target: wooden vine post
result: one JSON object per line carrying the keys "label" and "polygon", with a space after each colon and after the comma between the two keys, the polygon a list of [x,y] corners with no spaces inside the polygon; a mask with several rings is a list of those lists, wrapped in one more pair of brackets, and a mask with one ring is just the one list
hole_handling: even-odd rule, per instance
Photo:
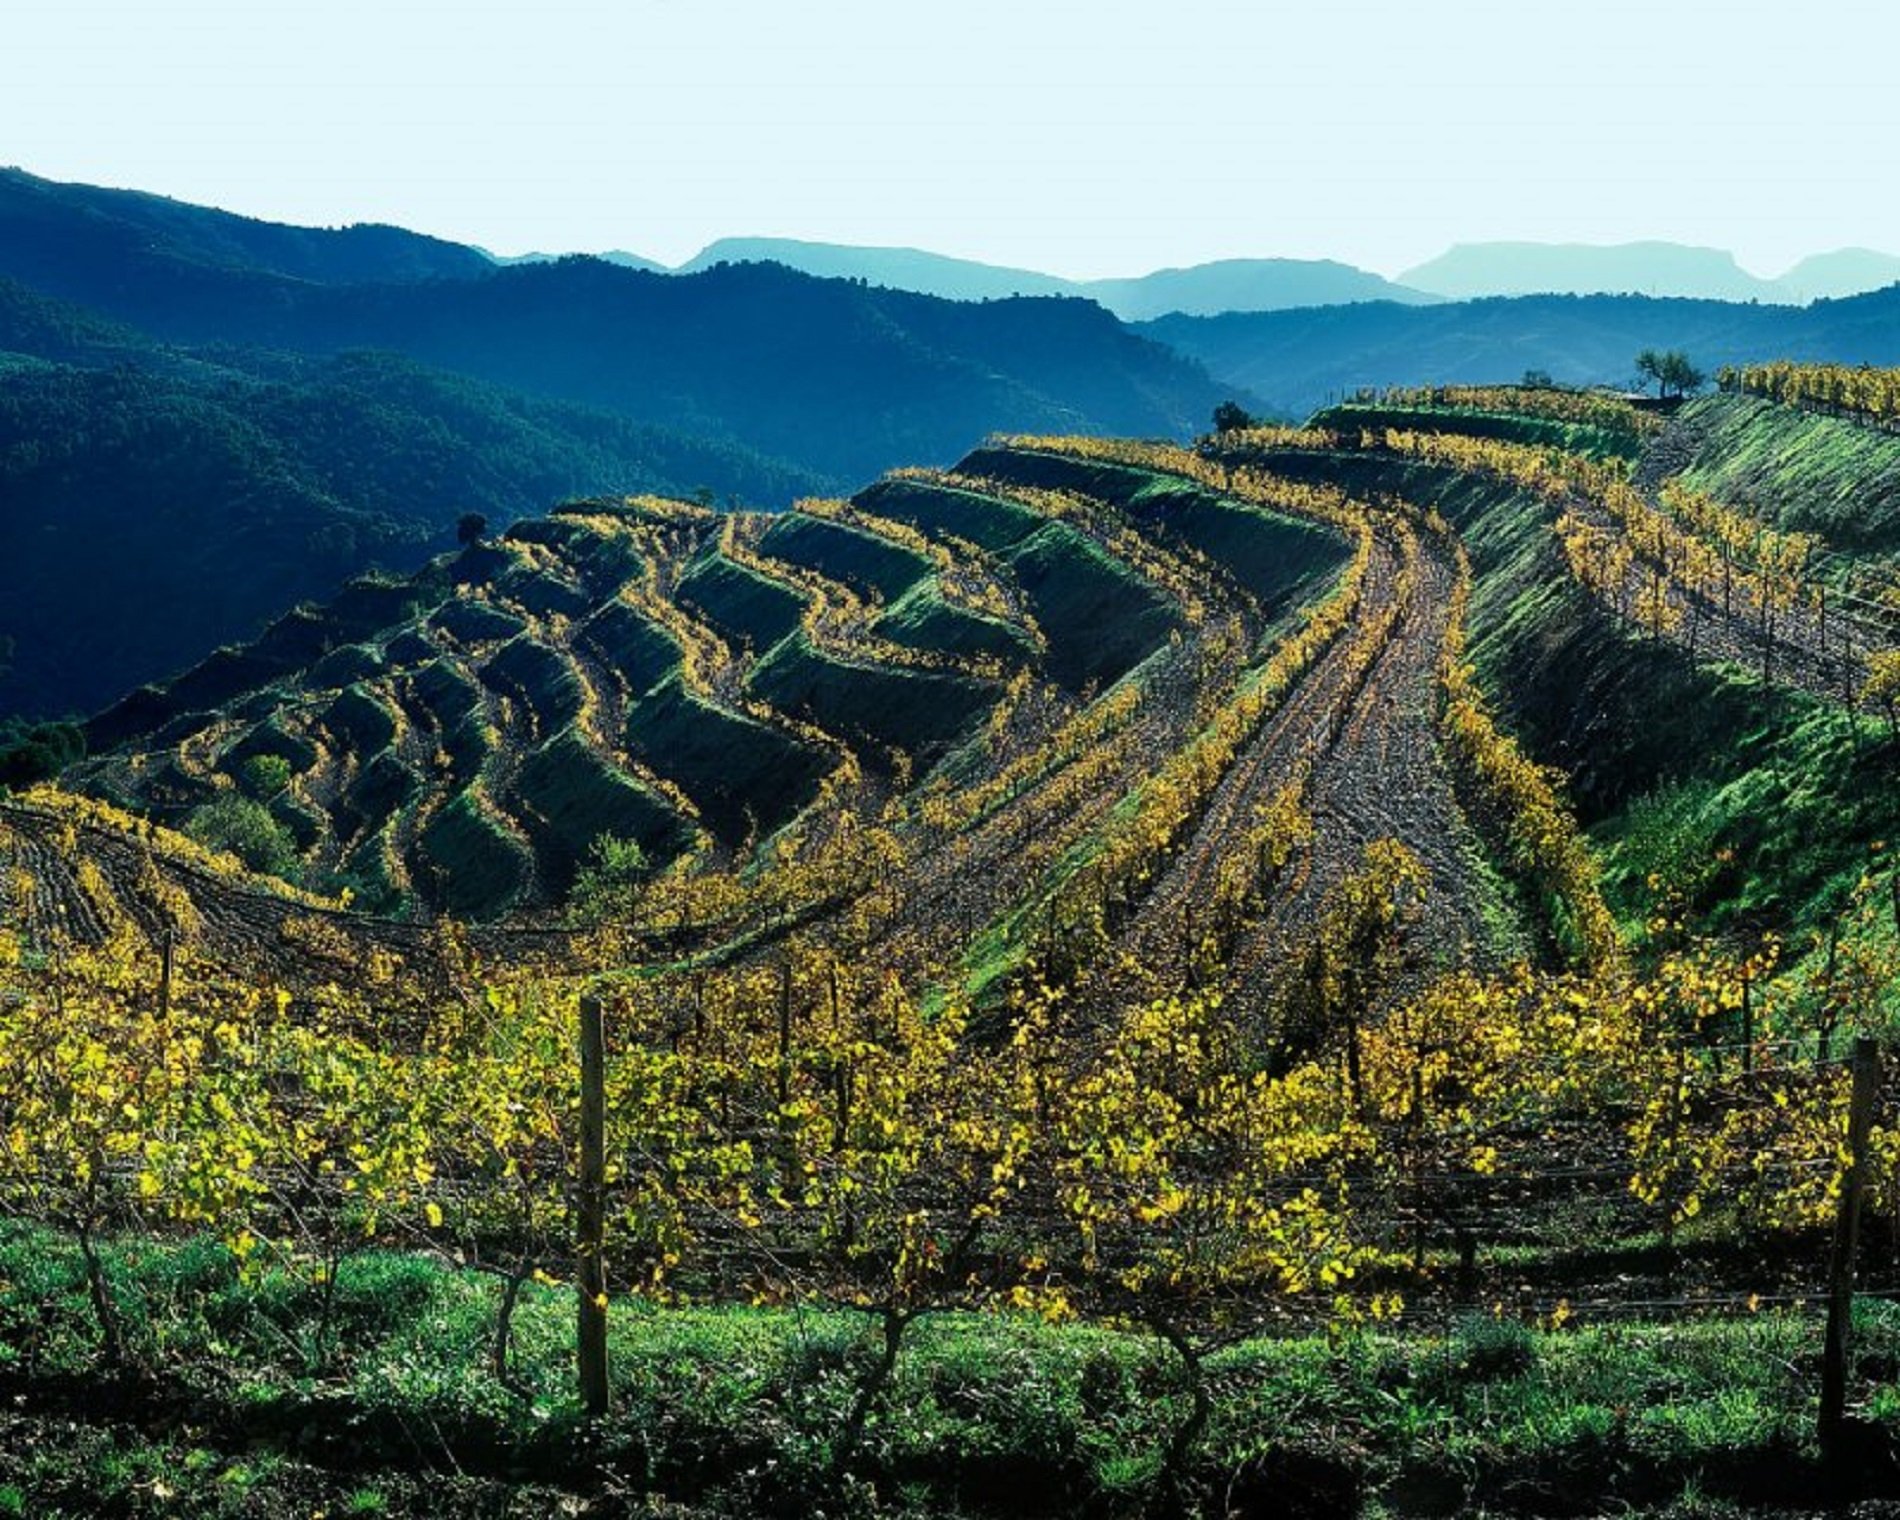
{"label": "wooden vine post", "polygon": [[161,960],[158,1005],[158,1017],[160,1021],[169,1021],[172,1005],[175,959],[175,930],[168,924],[161,934],[160,949]]}
{"label": "wooden vine post", "polygon": [[1867,1153],[1879,1082],[1879,1055],[1876,1041],[1864,1036],[1856,1039],[1852,1060],[1852,1089],[1848,1128],[1849,1162],[1842,1186],[1830,1264],[1829,1295],[1818,1433],[1824,1451],[1837,1449],[1844,1430],[1852,1297],[1861,1208],[1867,1178]]}
{"label": "wooden vine post", "polygon": [[585,1414],[592,1420],[605,1416],[609,1407],[606,1276],[604,1253],[605,1188],[605,1044],[603,1004],[590,992],[580,999],[581,1114],[577,1213],[578,1369],[579,1389]]}

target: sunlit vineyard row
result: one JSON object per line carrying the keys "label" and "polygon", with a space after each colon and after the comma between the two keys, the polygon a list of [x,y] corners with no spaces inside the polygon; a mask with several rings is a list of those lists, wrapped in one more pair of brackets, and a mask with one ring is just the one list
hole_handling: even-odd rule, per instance
{"label": "sunlit vineyard row", "polygon": [[1717,373],[1717,382],[1723,389],[1860,417],[1888,426],[1900,419],[1900,371],[1888,368],[1780,361],[1771,363],[1724,367]]}

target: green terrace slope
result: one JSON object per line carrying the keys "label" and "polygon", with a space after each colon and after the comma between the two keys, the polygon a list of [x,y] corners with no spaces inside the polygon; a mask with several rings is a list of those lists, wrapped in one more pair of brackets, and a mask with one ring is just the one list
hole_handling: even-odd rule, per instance
{"label": "green terrace slope", "polygon": [[[724,513],[657,497],[578,503],[436,560],[411,577],[356,580],[325,604],[297,607],[249,644],[224,648],[168,681],[132,692],[85,725],[90,758],[68,779],[106,799],[235,850],[250,863],[386,913],[409,907],[486,920],[558,907],[603,838],[634,841],[651,870],[688,857],[733,858],[795,821],[833,774],[915,777],[986,761],[995,728],[1027,702],[1051,723],[1099,698],[1188,626],[1183,587],[1159,579],[1134,542],[993,494],[916,478],[890,478],[850,503],[809,501],[784,514]],[[1187,517],[1233,549],[1240,577],[1282,604],[1339,561],[1337,548],[1308,526],[1196,500]],[[1007,475],[1008,460],[990,452],[972,462]]]}
{"label": "green terrace slope", "polygon": [[1855,421],[1743,395],[1719,394],[1693,400],[1681,410],[1656,449],[1658,471],[1679,472],[1687,483],[1726,500],[1749,503],[1783,527],[1824,534],[1838,548],[1890,560],[1900,551],[1900,435]]}
{"label": "green terrace slope", "polygon": [[1633,458],[1641,452],[1645,435],[1634,427],[1619,429],[1570,420],[1469,407],[1369,400],[1344,403],[1324,409],[1313,417],[1308,426],[1348,434],[1364,430],[1395,429],[1453,433],[1563,450],[1596,458],[1608,457]]}

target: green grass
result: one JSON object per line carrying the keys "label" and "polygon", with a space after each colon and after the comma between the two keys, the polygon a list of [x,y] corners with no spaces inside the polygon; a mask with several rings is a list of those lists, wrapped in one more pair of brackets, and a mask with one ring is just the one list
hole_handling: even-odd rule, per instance
{"label": "green grass", "polygon": [[288,831],[300,853],[308,852],[315,847],[322,837],[328,825],[326,816],[316,809],[305,804],[287,790],[270,801],[267,806],[272,817]]}
{"label": "green grass", "polygon": [[336,649],[313,662],[300,677],[300,684],[309,691],[333,690],[380,677],[388,667],[381,650],[377,646],[362,644],[349,644]]}
{"label": "green grass", "polygon": [[361,770],[331,809],[332,825],[339,836],[346,839],[362,834],[366,843],[378,836],[390,822],[419,799],[425,786],[421,778],[389,750],[365,759]]}
{"label": "green grass", "polygon": [[[545,545],[556,550],[567,567],[584,583],[591,600],[606,596],[644,571],[646,561],[625,534],[604,534],[578,519],[575,514],[557,509],[547,517],[520,519],[508,531],[508,539]],[[582,502],[576,510],[585,511],[588,505]]]}
{"label": "green grass", "polygon": [[[107,1248],[108,1276],[146,1380],[134,1394],[96,1379],[96,1339],[77,1255],[65,1241],[20,1223],[0,1223],[0,1382],[24,1397],[0,1409],[0,1513],[82,1513],[80,1494],[117,1513],[308,1514],[316,1497],[333,1513],[524,1513],[515,1506],[618,1491],[625,1502],[689,1506],[636,1512],[713,1515],[1135,1516],[1159,1506],[1164,1450],[1189,1405],[1180,1363],[1152,1336],[1084,1324],[1056,1327],[1011,1314],[926,1316],[908,1336],[895,1379],[842,1479],[831,1471],[837,1436],[870,1360],[873,1322],[853,1311],[651,1307],[618,1298],[610,1322],[614,1414],[583,1439],[570,1389],[573,1315],[569,1293],[530,1286],[516,1315],[515,1369],[530,1397],[508,1395],[487,1367],[498,1285],[430,1258],[366,1252],[343,1263],[326,1354],[317,1358],[317,1296],[306,1278],[267,1268],[245,1279],[220,1246],[128,1240]],[[1211,1498],[1240,1491],[1284,1514],[1327,1493],[1362,1497],[1379,1515],[1570,1514],[1734,1500],[1814,1503],[1828,1492],[1811,1441],[1819,1347],[1818,1317],[1768,1314],[1741,1320],[1603,1324],[1548,1333],[1478,1315],[1438,1331],[1245,1341],[1209,1359],[1213,1414],[1188,1466],[1192,1490]],[[1855,1396],[1892,1432],[1900,1406],[1886,1377],[1900,1351],[1900,1314],[1868,1301],[1857,1311]]]}
{"label": "green grass", "polygon": [[802,632],[781,642],[748,678],[748,689],[781,711],[808,719],[819,727],[850,742],[919,753],[949,745],[993,706],[1000,694],[999,686],[953,673],[886,665],[846,663],[812,647]]}
{"label": "green grass", "polygon": [[853,498],[867,511],[910,525],[935,538],[946,535],[961,538],[986,551],[1001,554],[1015,547],[1037,530],[1043,519],[1037,514],[1016,504],[977,494],[913,480],[898,479],[879,482]]}
{"label": "green grass", "polygon": [[221,758],[221,768],[234,776],[239,774],[245,762],[256,756],[279,757],[288,764],[293,775],[308,771],[317,761],[316,747],[304,736],[287,731],[274,713],[228,749]]}
{"label": "green grass", "polygon": [[413,692],[437,726],[446,732],[480,712],[482,705],[480,689],[458,662],[440,659],[418,668],[411,679]]}
{"label": "green grass", "polygon": [[1282,515],[1244,504],[1187,481],[1130,466],[1082,458],[984,450],[972,456],[965,465],[972,473],[1091,496],[1121,507],[1133,519],[1210,557],[1256,595],[1272,614],[1306,597],[1317,583],[1332,578],[1349,554],[1338,535]]}
{"label": "green grass", "polygon": [[914,551],[850,525],[794,512],[776,516],[760,540],[760,548],[768,555],[811,570],[855,589],[873,591],[886,602],[894,601],[931,572],[931,563]]}
{"label": "green grass", "polygon": [[1054,679],[1074,688],[1111,685],[1161,645],[1182,620],[1169,601],[1123,564],[1108,555],[1082,533],[1062,522],[1048,522],[1013,552],[1009,559],[1033,615],[1048,640],[1047,666]]}
{"label": "green grass", "polygon": [[445,804],[430,819],[420,835],[420,851],[425,867],[439,874],[439,887],[448,911],[474,919],[499,918],[515,905],[528,881],[530,863],[519,842],[490,818],[466,791]]}
{"label": "green grass", "polygon": [[317,722],[339,743],[360,755],[373,755],[388,747],[396,735],[396,723],[387,704],[372,688],[359,685],[343,689],[323,711]]}
{"label": "green grass", "polygon": [[1852,720],[1843,712],[1789,693],[1766,699],[1746,674],[1733,672],[1712,678],[1723,700],[1716,710],[1739,710],[1751,717],[1682,767],[1681,774],[1640,795],[1596,830],[1607,861],[1606,882],[1613,908],[1637,923],[1660,896],[1650,878],[1690,907],[1707,930],[1777,928],[1799,942],[1826,931],[1880,847],[1890,849],[1900,840],[1900,790],[1894,784],[1900,749],[1872,719]]}
{"label": "green grass", "polygon": [[624,677],[629,692],[636,698],[646,693],[681,666],[681,652],[670,636],[626,603],[615,600],[606,604],[580,627],[577,635],[591,646],[603,660]]}
{"label": "green grass", "polygon": [[1026,633],[1015,624],[977,612],[945,599],[934,576],[920,582],[885,610],[872,624],[872,632],[888,641],[918,650],[937,651],[959,656],[993,656],[1014,664],[1030,663],[1035,657],[1035,649]]}
{"label": "green grass", "polygon": [[680,579],[677,590],[678,600],[702,615],[735,642],[749,645],[755,653],[761,655],[797,628],[807,599],[800,593],[720,554],[714,544],[699,556]]}
{"label": "green grass", "polygon": [[585,615],[593,603],[587,593],[559,576],[535,566],[517,564],[510,567],[495,583],[498,593],[536,617],[563,616],[571,619]]}
{"label": "green grass", "polygon": [[282,665],[248,650],[218,649],[162,689],[163,710],[167,716],[216,709],[279,677],[283,672]]}
{"label": "green grass", "polygon": [[[1053,678],[1073,688],[1110,685],[1152,652],[1180,622],[1171,604],[1130,569],[1109,556],[1078,530],[1006,501],[908,480],[883,481],[858,498],[868,510],[912,525],[927,533],[956,535],[1000,556],[1016,575],[1034,617],[1048,639],[1047,668]],[[973,472],[1005,473],[1029,457],[1000,451],[977,451],[960,467]]]}
{"label": "green grass", "polygon": [[533,840],[544,882],[557,893],[564,892],[594,843],[603,834],[636,841],[654,863],[662,865],[687,847],[692,829],[670,803],[599,756],[577,732],[568,729],[526,756],[516,778],[514,791],[525,827]]}
{"label": "green grass", "polygon": [[508,643],[480,668],[482,679],[494,689],[507,693],[517,690],[532,711],[537,729],[543,733],[555,733],[577,720],[584,707],[584,689],[572,662],[563,654],[524,634]]}
{"label": "green grass", "polygon": [[1317,585],[1333,580],[1349,556],[1347,545],[1336,535],[1304,523],[1195,488],[1183,488],[1159,479],[1135,495],[1130,509],[1223,567],[1260,600],[1270,616],[1304,600]]}
{"label": "green grass", "polygon": [[446,601],[430,615],[429,622],[464,643],[480,643],[506,641],[524,630],[525,625],[520,618],[504,609],[483,601],[456,598]]}
{"label": "green grass", "polygon": [[411,621],[440,599],[447,583],[439,563],[408,579],[400,580],[369,577],[350,582],[340,594],[325,604],[317,618],[333,642],[372,642],[395,627]]}
{"label": "green grass", "polygon": [[629,711],[626,735],[628,746],[659,775],[681,787],[700,810],[708,828],[733,844],[755,833],[762,838],[788,821],[814,797],[819,784],[835,763],[830,755],[750,716],[710,704],[691,692],[677,675],[660,683]]}
{"label": "green grass", "polygon": [[1698,441],[1684,482],[1729,502],[1751,506],[1781,527],[1822,533],[1835,548],[1890,557],[1900,553],[1900,435],[1750,397],[1719,395],[1692,401],[1680,415]]}

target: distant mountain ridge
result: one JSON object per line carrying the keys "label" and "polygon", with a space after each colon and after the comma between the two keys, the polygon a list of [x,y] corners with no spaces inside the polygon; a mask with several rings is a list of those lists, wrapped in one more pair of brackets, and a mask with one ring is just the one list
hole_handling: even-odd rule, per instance
{"label": "distant mountain ridge", "polygon": [[[1728,251],[1656,241],[1616,245],[1516,242],[1463,244],[1390,280],[1341,261],[1276,258],[1226,259],[1126,278],[1077,280],[909,248],[857,246],[768,237],[733,237],[718,240],[675,269],[626,253],[602,254],[607,260],[663,273],[697,273],[724,263],[775,263],[822,277],[843,278],[961,301],[991,300],[1016,295],[1068,295],[1094,300],[1128,323],[1174,315],[1203,316],[1388,301],[1408,305],[1538,294],[1625,294],[1794,305],[1866,293],[1900,281],[1900,256],[1855,247],[1812,255],[1776,279],[1749,273]],[[500,262],[547,261],[548,255],[534,254]]]}
{"label": "distant mountain ridge", "polygon": [[1778,281],[1796,301],[1804,303],[1818,299],[1834,299],[1873,291],[1900,282],[1900,256],[1861,248],[1849,248],[1811,256],[1803,260]]}
{"label": "distant mountain ridge", "polygon": [[[1900,256],[1858,247],[1813,254],[1776,279],[1754,275],[1725,250],[1654,241],[1607,245],[1518,242],[1464,243],[1391,279],[1329,259],[1233,258],[1119,278],[1080,280],[905,247],[862,246],[766,236],[722,237],[676,268],[636,253],[616,249],[581,255],[628,269],[672,275],[701,273],[720,264],[775,263],[809,274],[967,302],[1022,296],[1067,296],[1093,300],[1124,321],[1388,301],[1406,305],[1528,294],[1629,294],[1798,305],[1859,294],[1900,281]],[[501,268],[557,262],[576,255],[534,251],[510,256],[377,223],[325,229],[277,224],[142,192],[56,182],[10,167],[0,170],[0,272],[55,295],[96,304],[98,287],[135,268],[153,306],[201,284],[207,272],[333,285],[479,279]]]}
{"label": "distant mountain ridge", "polygon": [[[669,267],[654,260],[623,250],[608,250],[582,255],[622,267],[654,273],[671,273]],[[484,249],[477,249],[497,266],[506,267],[519,265],[552,263],[576,255],[534,251],[517,255],[499,255]]]}
{"label": "distant mountain ridge", "polygon": [[962,301],[1077,294],[1074,283],[1035,271],[993,265],[913,248],[856,246],[770,237],[729,237],[716,240],[671,272],[681,274],[699,273],[723,264],[772,262],[819,277],[861,279],[875,285]]}
{"label": "distant mountain ridge", "polygon": [[1199,368],[1129,332],[1104,310],[1079,300],[1046,298],[975,304],[809,276],[771,265],[726,263],[693,275],[660,275],[585,256],[499,266],[482,251],[388,228],[288,228],[134,192],[59,184],[9,170],[0,176],[0,276],[171,346],[235,346],[320,355],[377,348],[514,390],[611,410],[638,422],[748,443],[843,486],[900,462],[952,459],[990,431],[1050,429],[1182,434],[1201,424],[1221,395]]}
{"label": "distant mountain ridge", "polygon": [[678,268],[679,273],[697,272],[725,263],[772,262],[820,276],[859,279],[875,285],[964,301],[1061,294],[1095,301],[1126,322],[1178,312],[1203,315],[1230,310],[1271,310],[1383,300],[1422,305],[1440,299],[1338,261],[1271,258],[1222,260],[1128,278],[1076,280],[908,248],[863,247],[777,238],[721,238]]}
{"label": "distant mountain ridge", "polygon": [[172,344],[241,346],[319,355],[378,348],[508,388],[612,410],[638,421],[735,438],[842,483],[859,482],[907,459],[947,461],[990,432],[1061,428],[1182,436],[1203,424],[1223,393],[1196,365],[1132,333],[1097,305],[1052,297],[969,304],[807,276],[775,265],[726,265],[692,276],[657,276],[581,257],[491,270],[479,279],[324,286],[251,271],[224,272],[201,267],[169,284],[130,280],[92,290],[94,308]]}
{"label": "distant mountain ridge", "polygon": [[1865,249],[1844,249],[1810,256],[1776,279],[1752,275],[1726,250],[1656,241],[1610,245],[1497,242],[1462,244],[1398,276],[1400,283],[1453,300],[1534,294],[1621,294],[1796,305],[1866,293],[1900,281],[1900,257]]}
{"label": "distant mountain ridge", "polygon": [[1435,304],[1439,298],[1335,260],[1228,259],[1179,269],[1164,269],[1138,278],[1083,282],[1078,292],[1100,302],[1126,321],[1137,321],[1177,312],[1188,315],[1211,315],[1230,310],[1271,310],[1381,302],[1409,305]]}

